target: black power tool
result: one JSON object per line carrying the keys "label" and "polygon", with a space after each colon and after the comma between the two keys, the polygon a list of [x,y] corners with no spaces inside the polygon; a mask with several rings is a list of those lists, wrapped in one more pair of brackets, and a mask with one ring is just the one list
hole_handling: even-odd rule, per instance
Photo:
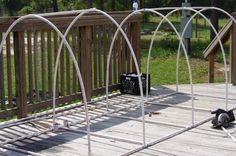
{"label": "black power tool", "polygon": [[222,109],[218,109],[212,112],[211,113],[211,114],[215,114],[216,115],[212,121],[213,127],[214,128],[220,128],[222,126],[225,128],[229,127],[230,123],[234,121],[235,121],[235,117],[233,111],[226,111]]}

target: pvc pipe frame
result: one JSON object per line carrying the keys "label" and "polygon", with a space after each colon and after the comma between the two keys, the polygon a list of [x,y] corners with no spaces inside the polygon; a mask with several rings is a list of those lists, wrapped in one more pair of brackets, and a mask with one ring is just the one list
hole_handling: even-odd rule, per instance
{"label": "pvc pipe frame", "polygon": [[[176,132],[161,138],[155,141],[148,143],[147,146],[142,146],[131,150],[127,152],[122,154],[121,156],[128,156],[135,153],[140,151],[144,149],[152,146],[164,141],[179,135],[183,133],[199,126],[212,120],[215,117],[211,117],[209,118],[204,120],[191,126],[187,127],[184,129],[180,130]],[[236,106],[235,108],[229,109],[233,111],[236,110]]]}
{"label": "pvc pipe frame", "polygon": [[[159,12],[152,9],[142,9],[138,10],[129,14],[121,23],[120,26],[122,27],[127,20],[134,15],[140,12],[148,12],[153,13],[161,17],[167,21],[173,29],[175,32],[181,44],[185,54],[188,67],[190,83],[191,87],[191,91],[192,97],[191,95],[192,107],[192,124],[194,124],[194,103],[193,88],[192,77],[191,68],[187,54],[186,49],[180,36],[174,25],[172,23],[168,18]],[[111,47],[109,52],[107,64],[106,79],[106,96],[108,96],[108,88],[109,70],[111,56],[111,52],[113,48],[115,40],[118,34],[118,29],[115,34],[111,43]],[[146,97],[148,100],[148,81],[149,67],[150,57],[151,49],[150,50],[149,48],[149,52],[147,64],[147,68],[146,89]],[[150,47],[151,48],[152,46],[153,42],[152,40]],[[157,26],[157,30],[158,30],[160,26],[160,24],[158,28]],[[145,120],[144,115],[143,116],[143,120]],[[155,37],[154,35],[153,39]],[[139,89],[142,90],[142,88]]]}
{"label": "pvc pipe frame", "polygon": [[[91,147],[90,132],[89,113],[88,115],[87,100],[84,85],[79,67],[75,57],[71,48],[66,39],[66,35],[67,35],[70,29],[79,18],[84,14],[88,12],[95,11],[100,13],[109,18],[118,28],[122,33],[123,37],[125,38],[130,49],[134,60],[139,77],[140,90],[142,99],[143,99],[143,95],[142,88],[141,78],[138,66],[137,60],[135,56],[134,52],[128,38],[123,30],[119,25],[111,16],[104,12],[100,10],[93,8],[91,9],[78,11],[78,13],[82,13],[76,17],[72,22],[66,31],[65,35],[63,35],[57,27],[48,20],[38,15],[31,14],[29,15],[23,16],[18,19],[9,27],[2,40],[0,47],[0,52],[2,52],[3,46],[4,43],[8,35],[15,25],[24,20],[28,18],[37,18],[43,21],[52,27],[60,36],[62,40],[60,47],[58,50],[56,61],[54,76],[53,95],[53,130],[57,130],[58,126],[56,123],[55,115],[55,107],[56,109],[55,102],[56,82],[59,60],[60,55],[63,44],[63,43],[67,45],[66,46],[68,50],[75,67],[79,81],[81,87],[82,95],[84,102],[85,109],[86,115],[87,130],[88,138],[88,155],[91,155]],[[143,121],[143,144],[145,145],[145,124]],[[141,103],[143,110],[143,117],[144,115],[144,105],[142,101]]]}
{"label": "pvc pipe frame", "polygon": [[[185,32],[188,26],[194,17],[199,14],[200,15],[209,23],[214,32],[217,37],[218,42],[219,41],[222,52],[223,57],[224,61],[225,72],[226,94],[226,110],[228,110],[228,82],[227,67],[224,49],[221,41],[217,32],[212,24],[207,18],[207,17],[202,14],[201,12],[207,10],[209,10],[209,8],[204,8],[199,11],[196,11],[195,9],[183,7],[184,8],[177,8],[168,13],[165,17],[169,18],[168,17],[177,11],[182,10],[189,10],[195,12],[195,13],[190,19],[185,26],[182,33],[178,49],[176,65],[176,90],[178,93],[178,77],[179,61],[180,51],[181,45],[183,48],[182,42],[181,42],[183,39],[183,35]],[[150,44],[148,56],[147,67],[147,76],[149,72],[150,63],[150,60],[151,52],[155,37],[160,27],[165,19],[164,17],[160,22],[155,31]],[[190,80],[192,99],[192,122],[194,125],[194,98],[193,91],[192,78],[192,74],[190,74]],[[148,77],[146,80],[146,97],[148,97]],[[189,60],[186,58],[187,63],[188,67],[189,73],[191,73],[190,65],[189,64]],[[186,49],[184,49],[185,56],[187,56],[186,53]],[[212,8],[214,8],[213,6]]]}
{"label": "pvc pipe frame", "polygon": [[235,144],[236,142],[236,138],[226,129],[222,126],[221,125],[221,129],[232,139]]}
{"label": "pvc pipe frame", "polygon": [[[196,11],[195,9],[187,7],[177,8],[174,7],[169,9],[176,9],[167,15],[165,16],[164,17],[161,13],[148,9],[142,9],[134,12],[129,15],[122,21],[120,25],[123,26],[123,25],[128,19],[128,18],[134,14],[142,11],[145,12],[145,11],[152,12],[159,15],[169,23],[176,33],[180,41],[179,48],[180,49],[180,45],[181,45],[183,49],[185,54],[189,72],[190,82],[191,87],[192,107],[192,126],[194,126],[194,100],[193,89],[192,76],[191,69],[187,55],[187,53],[184,45],[183,44],[183,35],[185,32],[192,19],[198,14],[205,18],[212,28],[219,42],[221,48],[224,61],[225,71],[225,75],[226,83],[225,81],[226,87],[226,110],[228,110],[228,80],[227,67],[224,49],[221,41],[219,37],[219,35],[211,23],[201,12],[207,10],[216,10],[220,11],[224,13],[228,16],[236,23],[236,20],[229,14],[225,11],[219,8],[213,7],[205,7],[203,8],[199,7],[196,9],[201,9],[200,11]],[[180,39],[180,36],[173,25],[167,18],[168,16],[178,10],[190,10],[196,13],[191,18],[186,25]],[[108,91],[109,67],[111,56],[111,51],[118,33],[118,29],[113,38],[113,39],[109,53],[107,65],[106,86],[106,96],[108,95]],[[149,69],[150,51],[152,50],[152,46],[154,39],[155,36],[153,36],[149,51],[148,61],[147,70],[147,76],[148,74]],[[177,58],[176,73],[176,77],[178,76],[177,73],[178,69],[179,57],[180,50],[179,49],[178,51]],[[156,35],[157,31],[158,31],[160,26],[163,21],[163,19],[157,28],[154,35]],[[176,78],[177,83],[176,84],[177,92],[178,90],[178,78]],[[148,78],[146,78],[147,82],[146,83],[146,88],[148,88]],[[148,92],[146,91],[146,95],[148,99]],[[163,10],[161,9],[153,9],[156,10]],[[164,10],[168,10],[168,7],[167,9]]]}
{"label": "pvc pipe frame", "polygon": [[[4,36],[0,46],[0,54],[2,51],[3,45],[8,35],[15,25],[25,19],[30,18],[37,18],[45,22],[51,26],[60,36],[62,40],[61,46],[64,42],[65,43],[71,56],[77,72],[77,74],[79,78],[84,102],[86,114],[87,131],[88,137],[88,149],[89,155],[91,154],[90,135],[90,129],[88,113],[87,106],[87,100],[86,98],[84,86],[81,74],[75,58],[73,54],[72,50],[70,46],[66,40],[66,33],[63,37],[63,34],[58,30],[56,26],[46,19],[38,15],[35,15],[31,14],[29,15],[23,16],[16,20],[8,29]],[[121,29],[122,25],[118,25],[111,16],[107,15],[106,13],[96,9],[90,9],[86,10],[82,10],[77,13],[81,13],[77,19],[81,16],[87,12],[94,11],[100,12],[101,13],[108,17],[118,28],[118,29],[111,45],[109,54],[108,63],[110,63],[111,51],[113,47],[114,41],[119,31],[119,29],[126,40],[131,52],[133,58],[135,63],[136,69],[138,74],[139,82],[141,97],[141,101],[140,103],[142,108],[143,124],[143,147],[146,147],[145,138],[145,123],[144,104],[142,87],[140,71],[139,70],[138,65],[134,52],[130,43],[122,28]],[[152,12],[164,18],[172,27],[175,31],[180,40],[180,36],[177,31],[173,25],[167,18],[167,17],[158,12],[151,9],[142,9],[133,13],[132,13],[126,17],[128,20],[128,17],[138,12],[145,11]],[[185,54],[188,66],[190,78],[190,81],[192,97],[193,99],[192,81],[192,77],[191,70],[187,55],[186,50],[183,44],[182,38],[181,37],[180,44],[181,44]],[[212,7],[208,8],[205,8],[201,10],[214,9],[219,10],[225,13],[236,23],[234,18],[231,16],[226,12],[221,9]],[[108,95],[108,80],[109,76],[106,80],[106,95],[107,99],[108,99],[107,93]],[[185,9],[195,11],[197,11],[193,9],[183,7],[185,8],[173,8],[174,9],[182,10]],[[55,110],[55,86],[54,88],[54,97],[53,99],[54,103],[53,105]],[[167,10],[172,8],[159,8],[154,10]],[[61,48],[59,48],[58,53],[57,60],[59,57],[59,53],[60,55]],[[54,76],[54,84],[56,84],[56,74]],[[108,76],[109,69],[109,65],[107,65],[107,74]],[[226,72],[226,83],[227,81],[227,70]],[[196,14],[201,14],[200,12],[196,12]],[[222,48],[223,47],[221,42],[220,41],[221,47]],[[68,27],[68,28],[72,27],[72,24]],[[54,111],[53,116],[54,117],[55,116],[55,112]],[[55,117],[54,119],[54,127],[55,125]],[[58,68],[56,64],[55,69],[56,69]],[[108,108],[108,101],[107,102],[107,110]],[[67,34],[69,31],[69,29],[67,29]],[[192,103],[192,107],[194,107],[193,102]],[[193,117],[191,121],[194,121]],[[222,50],[223,55],[224,57],[224,53]],[[126,22],[124,20],[122,23]],[[219,34],[218,39],[220,42],[219,38]],[[185,31],[187,25],[184,30]],[[56,73],[57,71],[57,70],[54,72]],[[200,9],[201,7],[197,8]],[[188,25],[190,22],[189,20]],[[215,33],[217,34],[216,30]],[[149,58],[147,59],[150,59],[150,55]]]}
{"label": "pvc pipe frame", "polygon": [[[23,124],[31,122],[38,121],[50,118],[52,118],[53,117],[49,115],[53,113],[53,110],[49,110],[49,111],[38,113],[25,118],[19,119],[15,119],[11,121],[5,122],[2,124],[0,124],[0,129],[2,129]],[[59,107],[60,108],[56,108],[56,112],[61,112],[66,110],[75,108],[84,103],[80,102],[80,103],[68,105],[69,106],[64,106],[63,108]],[[104,96],[103,96],[91,100],[91,101],[87,103],[90,104],[96,103],[105,99],[107,98]],[[108,95],[111,97],[119,95],[121,93],[115,93]]]}
{"label": "pvc pipe frame", "polygon": [[[79,67],[78,68],[77,62],[74,55],[73,56],[73,52],[69,44],[64,36],[60,31],[55,25],[45,18],[38,15],[32,14],[28,14],[30,15],[23,16],[18,19],[17,20],[13,22],[4,35],[2,40],[1,42],[0,49],[0,53],[2,52],[3,46],[4,43],[7,37],[10,32],[14,27],[15,25],[24,20],[30,18],[36,18],[46,23],[58,33],[61,38],[63,42],[66,46],[69,52],[74,64],[75,64],[75,68],[77,72],[77,76],[78,75],[81,88],[83,100],[84,100],[85,109],[86,113],[88,112],[87,107],[87,100],[86,98],[84,86],[82,78]],[[89,156],[91,152],[90,138],[89,131],[90,133],[90,128],[88,120],[88,115],[86,115],[87,126],[88,136],[88,152]],[[56,116],[55,115],[55,89],[54,87],[53,94],[54,98],[53,99],[53,116]],[[54,119],[54,123],[53,127],[54,129],[56,128],[55,121]],[[78,13],[83,12],[83,10],[79,11],[78,12]],[[51,129],[47,130],[50,131],[51,131]],[[55,74],[54,77],[56,77]],[[54,117],[52,118],[56,119]],[[59,57],[58,55],[57,57]],[[55,68],[57,68],[56,66]]]}
{"label": "pvc pipe frame", "polygon": [[[82,13],[78,15],[71,23],[68,27],[64,35],[64,37],[65,39],[67,35],[71,28],[75,23],[78,19],[86,13],[93,11],[103,14],[105,16],[113,23],[117,26],[118,30],[120,30],[128,45],[130,49],[133,59],[135,63],[136,71],[137,69],[139,83],[141,96],[141,102],[140,102],[142,109],[142,116],[145,117],[144,106],[144,100],[142,87],[141,76],[139,69],[138,63],[134,52],[131,44],[127,36],[121,27],[111,16],[104,12],[100,10],[94,8],[86,10],[80,12]],[[87,128],[88,134],[89,153],[89,155],[91,154],[90,141],[90,135],[89,130],[90,132],[89,120],[89,116],[87,108],[87,100],[86,98],[84,86],[80,72],[77,72],[77,74],[78,74],[81,86],[81,90],[83,94],[84,104],[85,102],[86,119],[88,130]],[[57,70],[58,72],[59,59],[61,51],[63,44],[64,41],[62,41],[58,50],[58,54],[57,55],[55,69],[54,76],[53,95],[53,110],[55,110],[55,98],[56,86]],[[146,143],[145,138],[145,124],[144,120],[146,119],[143,119],[142,127],[143,133],[143,145],[147,144]],[[76,62],[76,60],[72,51],[71,56],[72,58],[75,66],[79,69],[78,65]],[[56,124],[55,117],[55,111],[53,111],[53,121],[54,125]]]}
{"label": "pvc pipe frame", "polygon": [[[201,13],[201,12],[209,10],[216,10],[221,12],[225,14],[235,23],[236,23],[236,20],[228,13],[222,9],[214,7],[208,7],[204,8],[200,9],[202,10],[197,11],[193,9],[189,8],[184,8],[185,10],[189,10],[195,12],[195,13],[190,19],[187,23],[183,30],[181,37],[183,40],[183,35],[187,29],[188,26],[195,16],[199,15],[201,16],[207,21],[214,32],[218,41],[222,52],[224,64],[225,72],[225,77],[226,93],[226,97],[225,101],[226,103],[225,107],[227,111],[228,109],[228,86],[229,80],[227,70],[227,64],[226,60],[225,53],[223,46],[223,45],[219,36],[219,34],[216,30],[212,24],[208,19],[208,18]],[[176,91],[178,91],[178,75],[179,63],[180,47],[180,43],[179,45],[177,57],[176,70]],[[173,14],[176,11],[172,11]]]}

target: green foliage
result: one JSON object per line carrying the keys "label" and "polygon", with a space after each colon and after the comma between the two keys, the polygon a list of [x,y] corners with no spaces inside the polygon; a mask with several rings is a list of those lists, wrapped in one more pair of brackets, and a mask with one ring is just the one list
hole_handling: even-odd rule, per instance
{"label": "green foliage", "polygon": [[7,10],[9,15],[12,16],[17,15],[17,12],[22,8],[25,3],[24,4],[23,0],[1,0],[1,2],[3,5]]}
{"label": "green foliage", "polygon": [[[56,10],[61,11],[68,10],[83,9],[87,8],[87,4],[88,0],[0,0],[0,7],[2,6],[6,9],[2,9],[1,12],[2,14],[6,14],[2,11],[7,10],[7,14],[11,16],[14,15],[21,15],[31,13],[36,13],[51,12]],[[100,9],[107,11],[114,11],[131,10],[132,8],[132,0],[93,0],[93,6]],[[185,0],[139,0],[139,6],[142,7],[150,8],[159,7],[169,7],[173,6],[180,7],[183,1]],[[235,10],[236,5],[235,0],[220,0],[219,3],[220,3],[220,7],[227,11],[231,13]],[[204,1],[194,0],[190,0],[192,4],[192,6],[211,6],[210,0]],[[58,9],[55,9],[55,4],[57,4],[56,7]]]}
{"label": "green foliage", "polygon": [[51,1],[45,0],[39,0],[41,1],[37,0],[32,0],[31,4],[30,4],[35,12],[39,13],[43,12],[47,12],[48,11],[51,4]]}
{"label": "green foliage", "polygon": [[59,9],[60,11],[71,10],[82,9],[86,8],[86,5],[83,0],[58,0]]}
{"label": "green foliage", "polygon": [[33,12],[33,8],[30,6],[27,6],[23,7],[19,12],[18,10],[18,15],[22,16],[23,15],[29,14]]}

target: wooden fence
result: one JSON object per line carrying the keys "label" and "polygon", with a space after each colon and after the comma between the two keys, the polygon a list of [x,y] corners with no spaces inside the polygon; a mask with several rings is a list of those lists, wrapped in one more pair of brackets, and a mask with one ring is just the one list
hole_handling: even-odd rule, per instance
{"label": "wooden fence", "polygon": [[[25,117],[30,113],[44,109],[49,108],[52,104],[53,75],[57,51],[61,40],[56,32],[51,29],[48,25],[37,19],[28,19],[18,24],[7,38],[3,51],[0,57],[0,118],[4,118],[16,116],[19,118]],[[93,96],[97,96],[105,93],[105,75],[107,56],[111,41],[117,28],[104,16],[100,14],[92,13],[82,17],[74,26],[71,30],[67,38],[69,43],[72,48],[78,62],[84,82],[88,100]],[[56,95],[56,104],[67,104],[81,99],[81,94],[80,87],[76,72],[67,50],[64,46],[60,59]],[[123,37],[119,34],[114,47],[110,72],[110,80],[109,87],[110,91],[116,91],[119,87],[119,74],[134,71],[134,65],[127,45]],[[140,23],[142,19],[142,14],[137,14],[128,21],[123,28],[128,36],[136,53],[139,63],[140,61]],[[59,14],[53,14],[46,17],[64,33],[69,24],[77,15],[73,13]],[[18,18],[2,18],[0,21],[0,40],[11,23]],[[118,22],[121,22],[130,12],[114,12],[109,14]]]}
{"label": "wooden fence", "polygon": [[[229,40],[230,40],[230,58],[229,62],[229,64],[230,62],[228,74],[229,72],[229,78],[230,82],[234,85],[236,85],[236,25],[232,20],[228,20],[230,21],[223,27],[222,31],[220,31],[219,36],[220,39],[223,44]],[[209,72],[208,77],[209,79],[209,83],[213,83],[215,79],[215,63],[216,53],[220,50],[220,45],[216,37],[214,39],[209,45],[203,53],[204,54],[204,58],[207,58],[209,62]],[[236,17],[236,13],[233,13],[232,15],[235,19]]]}

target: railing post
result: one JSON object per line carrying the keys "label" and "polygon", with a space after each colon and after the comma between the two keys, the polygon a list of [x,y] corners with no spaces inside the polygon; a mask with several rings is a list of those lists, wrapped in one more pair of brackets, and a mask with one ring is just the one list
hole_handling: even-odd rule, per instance
{"label": "railing post", "polygon": [[91,52],[92,36],[92,26],[85,26],[80,28],[81,34],[81,68],[81,72],[84,83],[87,99],[89,101],[91,100],[92,94],[92,71],[91,60],[91,56],[92,50]]}
{"label": "railing post", "polygon": [[[136,56],[139,67],[140,70],[141,57],[140,44],[140,39],[141,35],[140,33],[141,29],[141,25],[140,21],[135,21],[137,22],[132,22],[131,25],[131,30],[130,28],[131,34],[131,40],[132,46]],[[135,65],[133,60],[132,67],[132,71],[135,72],[136,72],[136,70]]]}
{"label": "railing post", "polygon": [[18,110],[17,111],[17,117],[19,118],[23,118],[27,116],[27,106],[26,87],[26,74],[25,61],[24,42],[24,32],[22,31],[20,32],[15,32],[13,33],[14,43],[14,51],[15,69],[16,87],[16,101]]}
{"label": "railing post", "polygon": [[[236,24],[234,23],[233,22],[233,27],[231,33],[231,44],[230,57],[231,55],[230,59],[231,58],[230,63],[231,69],[230,67],[231,71],[230,70],[231,74],[231,83],[234,85],[236,85]],[[234,17],[236,17],[236,14],[233,14]]]}
{"label": "railing post", "polygon": [[215,69],[214,64],[215,66],[214,62],[215,64],[214,60],[215,62],[215,55],[216,54],[213,53],[209,54],[208,59],[209,64],[208,67],[209,68],[208,71],[208,82],[210,83],[214,83],[214,73]]}

